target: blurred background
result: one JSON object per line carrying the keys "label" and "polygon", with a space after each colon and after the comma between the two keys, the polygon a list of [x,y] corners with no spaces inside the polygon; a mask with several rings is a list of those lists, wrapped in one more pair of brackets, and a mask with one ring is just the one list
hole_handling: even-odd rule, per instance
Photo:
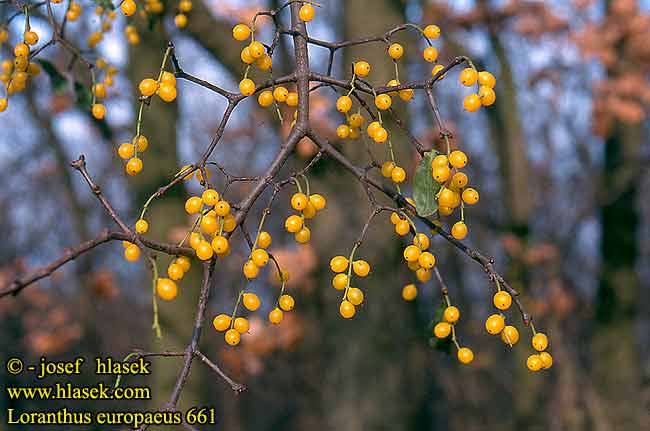
{"label": "blurred background", "polygon": [[[338,314],[339,293],[331,288],[328,260],[337,253],[347,255],[370,211],[362,186],[330,160],[322,160],[309,175],[312,190],[328,197],[328,208],[313,221],[311,244],[300,247],[281,229],[289,208],[287,191],[280,196],[266,225],[273,235],[272,251],[291,274],[288,288],[298,304],[279,326],[270,326],[265,317],[280,290],[269,268],[250,287],[262,297],[263,307],[251,317],[251,332],[236,349],[228,347],[207,321],[200,349],[249,390],[237,396],[201,363],[195,363],[179,406],[214,405],[223,430],[484,430],[650,430],[650,169],[649,111],[650,103],[650,0],[476,1],[323,0],[308,28],[310,35],[331,41],[380,34],[404,22],[440,25],[443,37],[435,41],[443,65],[458,55],[467,55],[497,76],[497,104],[472,115],[462,109],[462,98],[470,91],[459,84],[456,69],[434,88],[443,117],[454,134],[453,144],[468,153],[470,182],[481,192],[481,203],[465,211],[470,234],[465,242],[496,258],[496,267],[521,293],[538,329],[548,333],[555,364],[551,370],[534,374],[527,371],[528,335],[516,313],[508,317],[522,332],[522,341],[512,349],[486,334],[482,324],[491,311],[492,288],[481,268],[438,237],[432,240],[439,268],[462,315],[458,328],[461,344],[472,347],[476,356],[472,366],[463,366],[444,347],[431,342],[431,321],[440,304],[440,289],[434,280],[420,285],[417,301],[404,303],[400,289],[415,279],[402,262],[403,239],[394,236],[387,216],[378,217],[358,255],[372,263],[373,274],[358,283],[367,299],[352,321],[343,321]],[[68,162],[84,152],[89,170],[127,221],[134,223],[146,198],[185,164],[194,162],[209,143],[226,104],[222,98],[190,83],[179,80],[177,104],[154,103],[145,112],[143,130],[150,142],[142,175],[127,179],[115,149],[134,135],[136,84],[157,72],[167,40],[173,41],[184,70],[234,91],[244,69],[230,27],[239,22],[249,22],[256,10],[278,7],[279,1],[195,0],[185,31],[173,26],[174,3],[151,30],[138,19],[139,45],[128,45],[121,15],[90,57],[101,56],[120,69],[108,93],[106,122],[99,123],[74,103],[73,82],[87,80],[64,51],[50,48],[41,53],[64,75],[68,83],[56,89],[43,73],[0,116],[0,257],[0,285],[46,262],[112,224]],[[179,298],[161,305],[162,341],[151,332],[150,275],[142,264],[125,264],[118,242],[97,249],[17,296],[0,299],[0,351],[3,357],[19,355],[33,361],[43,355],[56,359],[110,355],[121,358],[137,347],[152,351],[182,349],[191,335],[198,292],[199,264],[180,284]],[[238,107],[213,158],[238,175],[260,175],[288,132],[273,112],[248,99]],[[175,188],[149,210],[150,237],[178,242],[191,224],[182,207],[186,197],[201,187],[194,181]],[[240,231],[234,235],[232,255],[218,266],[207,318],[231,310],[244,281],[240,269],[248,251]],[[349,62],[362,58],[372,63],[371,83],[381,85],[393,78],[393,68],[380,43],[338,53],[334,70],[338,77],[347,77]],[[151,378],[132,378],[129,383],[150,384],[155,398],[149,403],[127,403],[124,408],[156,410],[167,400],[181,363],[175,359],[155,359]],[[439,146],[437,131],[422,92],[410,104],[396,103],[416,136],[428,146]],[[336,93],[324,88],[311,95],[313,125],[333,140],[341,115],[333,109]],[[407,49],[400,69],[402,80],[429,78],[431,65],[421,60],[422,43],[411,33],[396,37]],[[87,34],[99,26],[92,1],[83,0],[83,17],[68,26],[68,36],[84,47]],[[412,175],[418,157],[393,125],[398,162]],[[273,60],[277,77],[292,70],[292,40],[284,38]],[[302,167],[316,151],[311,143],[302,141],[284,175]],[[348,141],[339,145],[347,156],[364,164],[365,150],[360,142]],[[44,15],[34,12],[31,22],[44,43],[51,33]],[[328,50],[310,47],[312,69],[324,72]],[[245,223],[253,232],[269,195],[263,195]],[[230,186],[227,199],[235,203],[251,185]],[[273,27],[262,19],[258,37],[270,43]],[[0,3],[0,24],[16,11],[13,4]],[[12,44],[23,31],[21,18],[9,25]],[[43,404],[25,401],[9,405],[24,410],[43,408]],[[106,405],[78,403],[74,409],[106,409]],[[88,373],[75,382],[90,384],[98,379]],[[1,374],[0,386],[21,382]],[[10,57],[10,44],[1,48],[2,59]],[[53,5],[58,18],[65,12],[64,5]],[[222,185],[224,179],[215,172],[215,184]]]}

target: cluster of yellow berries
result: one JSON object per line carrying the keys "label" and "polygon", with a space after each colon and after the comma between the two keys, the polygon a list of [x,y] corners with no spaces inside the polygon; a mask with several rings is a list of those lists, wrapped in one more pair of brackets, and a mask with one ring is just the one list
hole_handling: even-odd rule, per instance
{"label": "cluster of yellow berries", "polygon": [[[39,38],[36,32],[27,29],[24,33],[22,42],[16,44],[13,51],[14,55],[13,63],[10,59],[2,61],[2,72],[0,75],[0,79],[5,85],[6,97],[0,99],[0,112],[6,111],[8,104],[8,96],[24,90],[29,77],[38,75],[40,71],[38,64],[29,61],[30,47],[38,43]],[[0,31],[0,45],[8,39],[8,34],[5,28]]]}
{"label": "cluster of yellow berries", "polygon": [[[403,252],[403,256],[409,269],[414,272],[418,281],[425,282],[431,279],[431,269],[436,265],[436,257],[429,251],[430,241],[429,237],[425,234],[421,233],[416,233],[413,238],[413,243],[404,248]],[[415,297],[409,299],[410,294],[403,289],[402,295],[405,300],[411,300]],[[396,218],[398,224],[402,224],[406,220]]]}
{"label": "cluster of yellow berries", "polygon": [[[169,301],[175,299],[178,293],[178,288],[176,282],[181,280],[191,267],[191,263],[190,259],[184,256],[179,256],[170,263],[167,269],[167,273],[168,277],[161,277],[156,280],[156,293],[162,300]],[[138,223],[139,223],[145,220],[139,220]]]}
{"label": "cluster of yellow berries", "polygon": [[232,316],[225,314],[220,314],[214,317],[213,321],[213,325],[216,330],[220,332],[225,332],[224,336],[225,340],[229,345],[234,346],[238,345],[241,339],[242,334],[248,333],[250,326],[248,319],[244,317],[237,317],[237,311],[240,301],[246,309],[253,312],[260,308],[261,302],[258,296],[253,293],[240,293],[235,309]]}
{"label": "cluster of yellow berries", "polygon": [[136,45],[140,43],[140,37],[135,26],[133,25],[127,25],[124,30],[126,35],[128,44],[132,45]]}
{"label": "cluster of yellow berries", "polygon": [[364,295],[360,288],[350,287],[353,272],[357,276],[362,278],[368,276],[371,270],[370,264],[366,261],[361,259],[350,262],[346,257],[340,255],[332,258],[330,262],[330,268],[336,274],[332,280],[332,286],[337,290],[344,290],[342,301],[339,307],[339,312],[342,317],[346,319],[352,318],[356,313],[356,307],[364,302]]}
{"label": "cluster of yellow berries", "polygon": [[251,42],[243,48],[240,54],[241,61],[247,65],[246,72],[243,79],[240,81],[239,88],[242,95],[248,96],[254,93],[256,89],[255,84],[250,78],[246,78],[250,65],[255,64],[261,70],[266,71],[270,69],[272,65],[272,59],[266,52],[266,48],[261,42],[254,40],[254,34],[250,27],[241,23],[234,26],[232,30],[233,38],[238,41],[244,41],[250,38]]}
{"label": "cluster of yellow berries", "polygon": [[402,183],[406,180],[407,176],[406,170],[398,165],[393,161],[390,160],[383,163],[381,167],[381,173],[383,177],[389,178],[396,184]]}
{"label": "cluster of yellow berries", "polygon": [[[199,214],[198,226],[201,230],[198,232],[191,232],[189,239],[189,244],[195,251],[196,255],[199,259],[204,261],[212,258],[214,254],[220,257],[226,257],[230,252],[230,248],[228,240],[223,234],[223,232],[231,232],[235,229],[236,225],[235,217],[231,214],[231,207],[227,200],[221,199],[219,193],[213,189],[206,189],[201,196],[192,196],[188,198],[185,204],[185,210],[189,215]],[[203,234],[213,237],[210,243],[204,238]],[[203,210],[205,205],[207,211]]]}
{"label": "cluster of yellow berries", "polygon": [[135,136],[131,142],[122,143],[118,148],[118,154],[120,158],[127,161],[125,168],[126,173],[131,176],[135,176],[141,172],[144,164],[138,154],[145,152],[147,150],[149,143],[145,135],[139,134],[141,135]]}
{"label": "cluster of yellow berries", "polygon": [[252,248],[248,258],[243,267],[243,275],[249,280],[255,279],[259,274],[259,270],[267,265],[269,261],[269,255],[266,250],[270,245],[272,241],[271,235],[265,231],[260,231]]}
{"label": "cluster of yellow berries", "polygon": [[138,87],[142,96],[146,98],[153,96],[155,94],[159,96],[164,102],[171,102],[175,100],[177,95],[176,84],[176,79],[173,73],[164,70],[157,80],[150,78],[146,78],[141,81]]}
{"label": "cluster of yellow berries", "polygon": [[323,210],[326,206],[326,200],[321,194],[312,194],[308,197],[305,193],[297,192],[291,198],[291,207],[300,213],[288,216],[285,220],[285,228],[289,233],[293,233],[295,241],[302,244],[307,243],[311,237],[311,232],[307,225],[305,220],[311,219],[315,217],[318,211]]}
{"label": "cluster of yellow berries", "polygon": [[140,257],[141,252],[139,247],[135,244],[128,241],[123,241],[124,254],[124,258],[129,262],[133,262],[137,261]]}
{"label": "cluster of yellow berries", "polygon": [[106,97],[107,87],[113,86],[114,82],[114,75],[118,72],[116,68],[107,64],[107,62],[101,58],[96,61],[96,68],[104,74],[103,81],[94,83],[91,90],[92,90],[93,101],[91,109],[91,112],[94,118],[100,120],[104,118],[106,114],[106,106],[100,102]]}
{"label": "cluster of yellow berries", "polygon": [[89,35],[87,40],[87,44],[90,49],[94,48],[97,44],[103,40],[104,33],[108,33],[112,28],[112,20],[113,22],[118,14],[113,10],[106,9],[100,5],[95,8],[95,13],[100,19],[100,30],[94,31]]}
{"label": "cluster of yellow berries", "polygon": [[286,103],[287,106],[292,107],[296,107],[298,104],[298,93],[294,91],[289,91],[286,87],[282,86],[278,86],[271,90],[265,90],[261,92],[258,96],[258,104],[262,107],[266,107],[271,106],[274,102],[281,103]]}
{"label": "cluster of yellow berries", "polygon": [[490,106],[496,101],[496,95],[493,89],[496,84],[496,79],[490,72],[486,71],[477,72],[476,68],[469,67],[461,71],[459,79],[462,85],[469,87],[476,85],[479,87],[477,93],[471,93],[464,98],[463,105],[464,109],[470,112],[475,112],[482,106]]}
{"label": "cluster of yellow berries", "polygon": [[187,26],[188,19],[187,14],[193,9],[193,5],[191,0],[180,0],[178,4],[178,12],[174,18],[174,22],[177,28],[182,29]]}
{"label": "cluster of yellow berries", "polygon": [[[536,332],[533,329],[534,334],[531,341],[532,347],[540,354],[533,354],[528,357],[526,364],[531,371],[537,371],[550,368],[553,362],[553,358],[546,350],[548,346],[548,338],[544,333]],[[500,335],[502,341],[512,347],[520,338],[518,330],[514,326],[506,325],[504,314],[496,313],[491,315],[486,319],[485,324],[486,331],[492,335]],[[509,309],[512,304],[512,298],[510,294],[503,290],[498,290],[493,297],[493,304],[498,310],[505,311]]]}
{"label": "cluster of yellow berries", "polygon": [[474,358],[474,353],[469,347],[460,347],[456,341],[455,332],[455,325],[458,321],[460,317],[460,312],[458,308],[448,303],[448,304],[444,310],[442,316],[443,320],[437,323],[434,327],[434,334],[437,338],[442,339],[446,338],[451,334],[457,349],[457,357],[459,361],[464,364],[468,364],[472,362]]}
{"label": "cluster of yellow berries", "polygon": [[[268,320],[273,324],[278,324],[282,321],[284,316],[284,312],[288,312],[292,310],[295,306],[295,302],[294,298],[290,295],[284,294],[282,290],[278,298],[276,306],[269,312],[268,316]],[[283,279],[286,278],[286,274],[282,274]]]}
{"label": "cluster of yellow berries", "polygon": [[[476,204],[479,200],[479,194],[474,188],[466,187],[469,180],[467,175],[460,170],[468,164],[468,158],[466,154],[459,150],[453,150],[448,156],[443,154],[435,156],[431,162],[431,174],[435,181],[441,184],[442,186],[438,193],[436,198],[438,202],[438,211],[441,216],[447,216],[453,213],[454,209],[460,206]],[[461,220],[457,222],[452,226],[451,233],[455,239],[462,240],[467,236],[468,230],[467,226],[464,221],[464,214],[461,210]]]}
{"label": "cluster of yellow berries", "polygon": [[[66,13],[66,19],[72,22],[77,21],[82,12],[82,8],[80,4],[76,2],[72,1],[69,4],[68,9]],[[61,1],[62,0],[57,1],[60,3]]]}

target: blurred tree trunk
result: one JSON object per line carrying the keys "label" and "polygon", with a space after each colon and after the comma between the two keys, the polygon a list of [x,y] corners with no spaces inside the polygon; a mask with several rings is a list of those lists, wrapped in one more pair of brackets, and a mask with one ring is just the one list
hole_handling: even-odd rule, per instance
{"label": "blurred tree trunk", "polygon": [[[606,196],[607,202],[600,206],[601,230],[601,274],[596,302],[596,327],[592,342],[593,373],[597,389],[608,407],[606,417],[620,429],[637,429],[641,426],[640,375],[639,353],[637,348],[636,327],[639,281],[635,266],[639,253],[639,216],[637,211],[638,187],[635,181],[631,181],[615,196]],[[604,187],[632,165],[638,155],[640,145],[644,138],[643,126],[626,124],[618,121],[609,137],[605,140],[603,178]],[[615,79],[625,63],[620,61],[607,70],[608,77]],[[618,53],[619,58],[625,58],[625,50],[619,46]],[[613,1],[604,0],[608,13]]]}
{"label": "blurred tree trunk", "polygon": [[[394,271],[402,267],[400,241],[389,233],[392,226],[387,222],[387,216],[383,215],[376,218],[356,257],[368,260],[373,267],[371,276],[364,280],[354,279],[353,283],[364,291],[366,299],[353,320],[347,322],[338,315],[340,294],[331,288],[331,273],[327,270],[322,271],[318,284],[324,305],[320,311],[320,336],[324,343],[320,349],[324,386],[321,394],[322,428],[333,428],[350,430],[385,429],[397,430],[430,428],[430,418],[423,412],[428,406],[424,399],[428,390],[426,358],[427,345],[425,339],[415,336],[423,331],[424,324],[417,321],[416,305],[404,303],[400,295],[402,285],[407,284],[407,271]],[[317,186],[327,190],[331,196],[336,196],[326,234],[321,230],[318,244],[320,259],[325,262],[335,254],[348,254],[369,213],[367,198],[361,186],[350,189],[351,176],[330,174]],[[340,25],[343,39],[347,40],[370,35],[379,35],[405,21],[404,3],[388,0],[358,0],[353,2],[342,2]],[[343,76],[350,77],[351,62],[364,59],[371,64],[372,70],[368,79],[375,85],[384,84],[394,77],[394,69],[382,44],[372,44],[336,54]],[[397,127],[384,115],[393,136],[397,162],[409,172],[413,172],[413,155],[412,150]],[[355,145],[347,146],[346,153],[359,164],[365,164],[367,156],[361,140]],[[408,122],[404,103],[395,97],[394,105],[404,120]],[[387,148],[370,143],[379,159],[384,159]],[[401,62],[400,69],[402,81],[407,79],[406,62]],[[403,42],[412,35],[400,34],[399,39]]]}
{"label": "blurred tree trunk", "polygon": [[[531,206],[530,171],[524,134],[517,103],[517,90],[507,52],[500,39],[495,25],[490,25],[489,38],[495,58],[498,63],[497,98],[493,109],[489,109],[491,134],[496,145],[499,156],[501,177],[501,195],[505,204],[502,223],[505,228],[501,233],[514,235],[525,245],[528,240],[529,230],[529,219]],[[523,427],[537,411],[537,395],[539,387],[539,379],[535,379],[524,366],[528,353],[517,349],[512,356],[514,364],[513,368],[516,378],[512,380],[517,382],[516,396],[513,400],[515,408],[515,422]],[[525,290],[528,279],[528,270],[521,256],[511,256],[506,269],[506,277],[514,288],[521,292]],[[527,329],[522,332],[523,340],[527,339],[528,334]]]}
{"label": "blurred tree trunk", "polygon": [[[596,303],[596,326],[592,342],[593,373],[597,389],[608,406],[606,416],[610,422],[624,429],[639,429],[641,410],[640,401],[638,397],[640,389],[640,368],[636,324],[638,316],[637,309],[639,281],[635,267],[639,251],[638,237],[639,227],[637,208],[638,186],[631,180],[620,194],[600,208],[601,226],[601,249],[602,267]],[[631,126],[618,123],[612,135],[605,142],[604,184],[609,184],[612,179],[628,166],[637,154],[643,138],[641,126]]]}
{"label": "blurred tree trunk", "polygon": [[[133,193],[134,210],[130,221],[135,221],[148,197],[162,185],[166,184],[180,168],[177,156],[176,126],[178,115],[177,102],[166,103],[154,96],[149,107],[144,108],[142,133],[149,139],[149,149],[142,155],[144,169],[136,178],[126,178]],[[160,318],[164,339],[155,339],[155,333],[151,331],[151,351],[182,350],[191,335],[200,282],[198,263],[179,283],[179,296],[169,304],[159,300]],[[153,31],[142,30],[141,43],[131,50],[128,71],[133,88],[133,94],[140,94],[136,87],[144,77],[157,78],[162,60],[169,38],[162,26],[158,25]],[[185,192],[182,185],[170,189],[162,199],[155,200],[148,210],[146,216],[150,226],[147,236],[168,241],[171,228],[188,225],[184,210]],[[180,367],[180,360],[162,359],[153,363],[154,376],[151,380],[153,399],[151,408],[156,409],[167,402]],[[194,367],[190,376],[191,380],[182,394],[181,405],[193,405],[201,399],[198,393],[198,385],[194,384],[205,371],[200,367]],[[158,253],[158,270],[161,277],[165,277],[170,258]],[[151,289],[151,274],[146,270],[139,287],[149,296]]]}

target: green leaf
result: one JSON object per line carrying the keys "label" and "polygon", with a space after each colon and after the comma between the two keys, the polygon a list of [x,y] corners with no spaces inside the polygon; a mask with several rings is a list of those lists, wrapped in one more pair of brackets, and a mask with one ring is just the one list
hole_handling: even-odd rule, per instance
{"label": "green leaf", "polygon": [[54,93],[65,93],[67,86],[67,81],[65,77],[60,73],[52,63],[46,60],[42,59],[36,60],[40,63],[43,69],[51,79],[52,86]]}
{"label": "green leaf", "polygon": [[77,81],[75,81],[74,86],[76,102],[80,109],[87,111],[91,109],[92,101],[92,95],[89,88]]}
{"label": "green leaf", "polygon": [[431,162],[438,154],[435,150],[426,153],[418,165],[415,172],[413,196],[418,215],[425,217],[432,215],[437,210],[438,206],[435,198],[442,185],[434,180],[431,174]]}

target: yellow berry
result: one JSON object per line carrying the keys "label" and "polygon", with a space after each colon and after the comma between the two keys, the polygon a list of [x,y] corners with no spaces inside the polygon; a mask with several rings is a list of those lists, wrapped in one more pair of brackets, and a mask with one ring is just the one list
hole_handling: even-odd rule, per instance
{"label": "yellow berry", "polygon": [[465,86],[471,86],[475,84],[478,78],[478,74],[476,70],[474,68],[468,67],[461,71],[459,78],[460,83],[464,85]]}
{"label": "yellow berry", "polygon": [[283,313],[280,309],[276,307],[270,312],[269,313],[268,318],[270,322],[274,324],[278,324],[282,321],[283,317]]}
{"label": "yellow berry", "polygon": [[531,354],[527,359],[526,363],[527,367],[529,370],[534,372],[538,371],[542,368],[543,364],[541,359],[539,355],[535,354]]}
{"label": "yellow berry", "polygon": [[175,282],[168,278],[158,278],[156,285],[156,292],[159,297],[164,300],[169,301],[174,299],[177,295],[178,290]]}
{"label": "yellow berry", "polygon": [[230,326],[231,321],[231,317],[225,314],[220,314],[216,316],[215,316],[213,320],[213,325],[216,330],[220,332],[222,332],[229,328]]}
{"label": "yellow berry", "polygon": [[421,233],[417,233],[413,238],[413,245],[417,246],[419,249],[423,251],[428,249],[430,245],[430,241],[429,237],[425,234]]}
{"label": "yellow berry", "polygon": [[341,96],[337,99],[336,106],[338,111],[342,113],[348,112],[351,109],[352,105],[352,101],[350,97],[346,95],[342,96]]}
{"label": "yellow berry", "polygon": [[405,181],[406,179],[406,172],[402,167],[396,166],[391,172],[391,180],[396,183],[401,183]]}
{"label": "yellow berry", "polygon": [[138,88],[142,96],[147,97],[149,97],[153,95],[156,91],[158,86],[157,82],[153,79],[149,78],[145,79],[143,79],[140,83]]}
{"label": "yellow berry", "polygon": [[457,150],[451,152],[448,159],[449,159],[449,163],[455,168],[460,169],[466,166],[468,161],[467,155],[464,152]]}
{"label": "yellow berry", "polygon": [[409,233],[410,229],[410,225],[408,221],[406,220],[400,220],[399,222],[395,224],[395,231],[398,235],[403,236],[404,236]]}
{"label": "yellow berry", "polygon": [[315,12],[314,7],[310,4],[305,4],[300,8],[299,12],[299,16],[302,21],[307,22],[311,21],[313,19]]}
{"label": "yellow berry", "polygon": [[548,346],[548,340],[547,336],[543,333],[539,332],[532,337],[531,343],[534,349],[541,352],[542,351],[546,350]]}
{"label": "yellow berry", "polygon": [[201,198],[197,196],[192,196],[186,200],[185,207],[186,212],[189,214],[195,214],[201,211],[202,205],[203,203]]}
{"label": "yellow berry", "polygon": [[291,199],[291,207],[297,211],[301,211],[306,208],[307,204],[309,203],[309,199],[308,198],[305,194],[298,192],[299,193],[294,193]]}
{"label": "yellow berry", "polygon": [[438,338],[446,338],[451,332],[451,326],[449,323],[445,322],[440,322],[435,325],[434,330],[434,335]]}
{"label": "yellow berry", "polygon": [[287,294],[284,294],[279,297],[278,302],[279,307],[284,311],[290,311],[294,308],[295,304],[295,300],[292,296]]}
{"label": "yellow berry", "polygon": [[399,59],[403,56],[404,50],[404,48],[398,43],[394,43],[389,46],[388,50],[388,54],[391,58],[395,60]]}
{"label": "yellow berry", "polygon": [[464,109],[469,112],[473,112],[477,111],[480,107],[481,106],[481,102],[480,98],[476,93],[472,93],[465,97],[463,104]]}
{"label": "yellow berry", "polygon": [[239,41],[243,41],[249,38],[250,34],[251,34],[251,30],[247,25],[243,24],[238,24],[234,26],[232,30],[233,38]]}
{"label": "yellow berry", "polygon": [[140,256],[140,250],[138,246],[134,244],[131,244],[125,248],[124,252],[124,256],[127,261],[133,262],[138,260]]}
{"label": "yellow berry", "polygon": [[180,264],[176,263],[172,263],[168,266],[167,271],[167,273],[170,279],[177,281],[178,280],[182,279],[184,275],[184,271]]}
{"label": "yellow berry", "polygon": [[466,347],[463,347],[458,350],[457,355],[459,361],[464,364],[468,364],[472,362],[474,358],[474,354],[473,354],[472,350]]}
{"label": "yellow berry", "polygon": [[211,246],[211,244],[204,240],[203,240],[197,245],[199,246],[195,249],[196,255],[200,260],[208,260],[212,258],[214,252]]}
{"label": "yellow berry", "polygon": [[243,334],[247,333],[249,331],[250,327],[249,321],[245,318],[241,317],[236,317],[233,323],[233,327],[238,333]]}
{"label": "yellow berry", "polygon": [[285,229],[290,233],[296,233],[302,229],[303,225],[303,221],[301,217],[297,215],[290,215],[285,221]]}
{"label": "yellow berry", "polygon": [[320,211],[326,208],[326,206],[327,202],[325,197],[319,194],[311,194],[309,197],[309,201],[313,206],[315,210]]}
{"label": "yellow berry", "polygon": [[454,323],[458,321],[460,316],[460,313],[457,307],[453,306],[450,306],[446,307],[443,313],[443,317],[446,321],[450,323]]}
{"label": "yellow berry", "polygon": [[339,308],[339,312],[342,317],[348,319],[352,318],[355,315],[356,311],[355,306],[350,302],[346,300],[342,301]]}
{"label": "yellow berry", "polygon": [[184,272],[190,271],[189,270],[191,266],[191,263],[189,258],[185,256],[179,256],[175,261],[176,264],[180,265]]}
{"label": "yellow berry", "polygon": [[143,164],[141,159],[137,157],[132,157],[134,158],[129,159],[126,165],[125,169],[127,173],[131,176],[134,176],[141,172],[143,168]]}
{"label": "yellow berry", "polygon": [[404,259],[408,262],[418,261],[419,257],[420,257],[421,251],[417,246],[413,245],[409,245],[404,249],[403,253]]}
{"label": "yellow berry", "polygon": [[356,275],[360,277],[365,277],[370,273],[371,269],[369,263],[364,260],[355,260],[353,263],[353,270]]}
{"label": "yellow berry", "polygon": [[228,239],[223,236],[219,235],[214,237],[211,243],[212,248],[218,255],[222,255],[226,254],[229,250],[229,244]]}
{"label": "yellow berry", "polygon": [[122,159],[127,160],[134,156],[135,150],[135,146],[129,143],[122,143],[118,148],[118,154]]}
{"label": "yellow berry", "polygon": [[255,88],[256,88],[254,83],[251,79],[247,78],[240,81],[239,87],[241,94],[245,96],[249,96],[255,92]]}
{"label": "yellow berry", "polygon": [[337,290],[341,290],[345,289],[348,285],[348,281],[349,279],[346,273],[339,273],[334,276],[332,280],[332,286]]}
{"label": "yellow berry", "polygon": [[294,234],[294,238],[298,243],[302,244],[306,244],[310,240],[311,236],[311,232],[309,228],[305,226],[303,226],[299,231]]}
{"label": "yellow berry", "polygon": [[365,61],[359,61],[355,63],[354,64],[354,73],[362,78],[368,76],[368,73],[369,75],[371,69],[370,64]]}
{"label": "yellow berry", "polygon": [[431,63],[436,61],[438,57],[438,51],[435,47],[431,46],[427,46],[423,51],[423,57],[426,61]]}
{"label": "yellow berry", "polygon": [[364,298],[363,292],[359,289],[350,287],[347,292],[346,297],[346,298],[349,302],[355,306],[359,305],[363,302]]}
{"label": "yellow berry", "polygon": [[251,255],[251,259],[256,266],[258,267],[262,267],[268,264],[269,258],[269,256],[265,249],[257,248],[259,249],[254,250]]}
{"label": "yellow berry", "polygon": [[91,110],[93,117],[99,120],[103,119],[104,118],[106,113],[106,109],[104,105],[99,103],[96,103],[92,105],[92,109]]}
{"label": "yellow berry", "polygon": [[136,223],[135,225],[135,229],[138,234],[143,234],[147,232],[149,227],[147,221],[143,219],[139,219]]}
{"label": "yellow berry", "polygon": [[505,320],[503,316],[499,314],[493,314],[486,319],[485,325],[486,331],[492,335],[496,335],[500,333],[503,329],[505,325]]}
{"label": "yellow berry", "polygon": [[457,222],[452,226],[451,233],[454,238],[458,240],[462,240],[467,236],[467,232],[468,232],[467,226],[464,222],[460,221],[458,222]]}
{"label": "yellow berry", "polygon": [[478,73],[478,81],[481,86],[486,86],[490,88],[494,88],[496,81],[495,77],[489,72],[487,71],[482,71]]}
{"label": "yellow berry", "polygon": [[270,234],[269,233],[265,231],[261,231],[258,236],[257,241],[257,246],[261,248],[266,249],[270,246],[272,242],[272,238]]}
{"label": "yellow berry", "polygon": [[240,333],[234,329],[228,329],[230,330],[226,331],[225,336],[224,335],[225,340],[229,345],[234,346],[238,345],[240,341]]}
{"label": "yellow berry", "polygon": [[273,95],[276,101],[280,103],[281,103],[285,102],[288,96],[289,92],[285,87],[279,86],[280,87],[276,87],[273,91]]}
{"label": "yellow berry", "polygon": [[507,310],[511,306],[512,302],[512,296],[507,292],[502,290],[495,293],[493,297],[493,302],[494,306],[500,310]]}
{"label": "yellow berry", "polygon": [[259,269],[252,260],[249,260],[244,264],[243,268],[243,272],[246,278],[250,280],[256,278],[259,273]]}
{"label": "yellow berry", "polygon": [[553,363],[553,359],[552,357],[549,353],[544,351],[539,354],[540,359],[542,363],[542,368],[547,369],[551,368],[551,367]]}
{"label": "yellow berry", "polygon": [[404,286],[402,290],[402,298],[407,301],[413,301],[417,296],[417,287],[413,284],[407,284],[409,285]]}
{"label": "yellow berry", "polygon": [[331,259],[330,263],[330,267],[333,272],[337,273],[341,273],[345,271],[348,267],[348,260],[346,257],[338,255]]}
{"label": "yellow berry", "polygon": [[382,110],[386,110],[390,108],[392,104],[392,100],[390,96],[387,94],[380,94],[375,97],[375,104],[378,109]]}
{"label": "yellow berry", "polygon": [[427,38],[432,39],[437,39],[440,35],[441,32],[439,27],[436,25],[427,25],[423,31],[424,34]]}
{"label": "yellow berry", "polygon": [[261,302],[259,298],[256,294],[252,293],[244,293],[242,297],[242,302],[245,308],[250,311],[255,311],[260,307],[261,303]]}
{"label": "yellow berry", "polygon": [[207,205],[208,206],[215,206],[219,200],[219,194],[216,190],[212,189],[206,189],[202,194],[201,199],[203,204]]}
{"label": "yellow berry", "polygon": [[473,205],[477,203],[479,199],[479,195],[477,191],[475,189],[471,188],[468,188],[462,191],[462,201],[469,205]]}
{"label": "yellow berry", "polygon": [[266,90],[261,92],[258,96],[258,101],[259,105],[263,107],[267,107],[272,105],[274,101],[273,93],[269,90]]}
{"label": "yellow berry", "polygon": [[426,252],[422,252],[418,258],[418,262],[421,267],[426,269],[430,269],[434,267],[436,262],[435,256],[429,252],[425,251]]}
{"label": "yellow berry", "polygon": [[174,18],[174,22],[177,28],[181,29],[186,27],[187,25],[187,16],[184,14],[177,14]]}
{"label": "yellow berry", "polygon": [[514,326],[508,325],[503,328],[501,334],[501,338],[503,342],[512,346],[518,342],[519,338],[519,332]]}
{"label": "yellow berry", "polygon": [[121,11],[122,11],[125,16],[131,16],[135,13],[137,8],[136,4],[134,0],[124,0],[120,6]]}
{"label": "yellow berry", "polygon": [[479,93],[478,94],[480,99],[483,106],[491,106],[496,100],[496,94],[493,89],[485,85],[481,85],[479,89]]}

